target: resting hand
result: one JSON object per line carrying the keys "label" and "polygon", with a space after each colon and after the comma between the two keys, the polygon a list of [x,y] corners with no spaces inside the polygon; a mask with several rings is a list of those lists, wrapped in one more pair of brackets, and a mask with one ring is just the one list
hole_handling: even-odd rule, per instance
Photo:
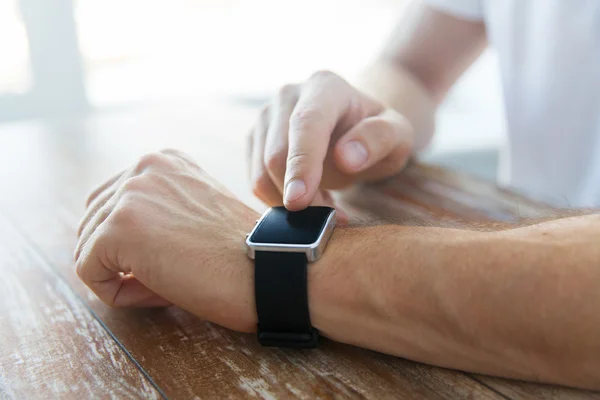
{"label": "resting hand", "polygon": [[148,307],[174,304],[204,318],[230,328],[245,331],[255,329],[252,278],[252,265],[245,253],[244,236],[251,228],[258,215],[235,198],[182,153],[168,150],[141,158],[137,164],[107,182],[92,193],[79,230],[79,240],[75,253],[77,273],[101,300],[113,306],[131,306]]}

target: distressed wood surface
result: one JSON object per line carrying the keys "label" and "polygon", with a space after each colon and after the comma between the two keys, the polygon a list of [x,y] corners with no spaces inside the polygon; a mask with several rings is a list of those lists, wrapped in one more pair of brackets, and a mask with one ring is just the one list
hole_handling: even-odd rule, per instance
{"label": "distressed wood surface", "polygon": [[[141,154],[165,147],[181,148],[196,158],[201,166],[228,186],[237,195],[259,211],[263,206],[251,195],[246,183],[243,137],[252,124],[256,111],[238,106],[190,105],[173,109],[162,108],[93,116],[83,119],[40,124],[16,124],[0,127],[0,238],[11,237],[0,244],[0,270],[7,279],[0,281],[0,342],[0,398],[103,397],[237,398],[465,398],[600,399],[597,393],[493,378],[433,367],[329,341],[317,350],[301,351],[262,348],[256,344],[254,336],[233,332],[202,320],[176,308],[144,310],[112,310],[101,303],[76,277],[71,257],[76,238],[75,232],[87,192],[97,183],[131,164]],[[414,165],[398,178],[346,192],[347,207],[357,219],[391,219],[404,224],[461,224],[487,220],[507,221],[551,215],[552,209],[489,184],[437,168]],[[30,327],[23,336],[23,323]]]}
{"label": "distressed wood surface", "polygon": [[2,241],[0,248],[0,338],[0,398],[53,398],[70,396],[74,398],[117,397],[140,397],[156,399],[161,397],[159,393],[90,311],[69,286],[37,252],[4,218],[0,218],[0,237]]}

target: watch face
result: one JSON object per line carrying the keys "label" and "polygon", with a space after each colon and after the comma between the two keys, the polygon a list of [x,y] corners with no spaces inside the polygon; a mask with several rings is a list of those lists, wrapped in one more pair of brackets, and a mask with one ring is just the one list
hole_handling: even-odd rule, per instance
{"label": "watch face", "polygon": [[327,220],[333,209],[329,207],[310,207],[304,210],[295,212],[291,212],[283,207],[274,207],[260,222],[250,239],[253,243],[276,244],[289,244],[308,245],[316,242],[326,225]]}

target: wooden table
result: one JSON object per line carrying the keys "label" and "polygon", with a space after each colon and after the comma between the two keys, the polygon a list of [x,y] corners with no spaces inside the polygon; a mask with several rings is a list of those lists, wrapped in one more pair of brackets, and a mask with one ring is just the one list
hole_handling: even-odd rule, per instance
{"label": "wooden table", "polygon": [[[251,196],[245,178],[243,138],[254,119],[255,110],[234,105],[210,106],[200,104],[96,115],[75,120],[40,123],[23,123],[0,126],[0,393],[0,398],[164,398],[335,398],[473,398],[600,399],[598,393],[507,380],[437,368],[325,340],[322,348],[306,351],[269,349],[258,346],[253,335],[236,333],[197,318],[177,308],[142,310],[112,309],[101,303],[78,279],[73,268],[72,254],[76,239],[76,229],[87,190],[105,178],[132,163],[139,155],[165,147],[181,148],[196,157],[201,165],[257,210],[263,206]],[[505,220],[542,215],[551,211],[546,207],[486,183],[432,167],[414,166],[396,179],[356,190],[349,196],[353,215],[364,217],[393,216],[399,223],[420,224],[452,221]],[[367,208],[365,197],[372,203]]]}

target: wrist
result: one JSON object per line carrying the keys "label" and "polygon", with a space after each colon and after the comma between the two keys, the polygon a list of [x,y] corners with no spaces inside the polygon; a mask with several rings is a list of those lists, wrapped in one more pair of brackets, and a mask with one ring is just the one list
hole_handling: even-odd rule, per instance
{"label": "wrist", "polygon": [[234,330],[244,332],[256,332],[257,320],[254,293],[254,263],[247,255],[247,251],[244,239],[246,234],[250,232],[260,215],[251,209],[242,219],[233,225],[230,242],[223,250],[223,257],[226,261],[221,280],[229,284],[223,286],[225,290],[220,297],[221,305],[217,307],[212,307],[218,315],[220,324]]}
{"label": "wrist", "polygon": [[344,294],[351,278],[350,273],[344,269],[344,251],[348,250],[353,237],[359,229],[337,226],[321,259],[309,265],[308,270],[308,296],[310,317],[312,325],[324,336],[334,338],[339,326],[340,312],[344,312],[340,304],[348,298]]}

